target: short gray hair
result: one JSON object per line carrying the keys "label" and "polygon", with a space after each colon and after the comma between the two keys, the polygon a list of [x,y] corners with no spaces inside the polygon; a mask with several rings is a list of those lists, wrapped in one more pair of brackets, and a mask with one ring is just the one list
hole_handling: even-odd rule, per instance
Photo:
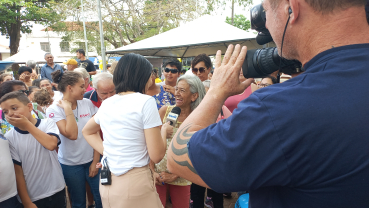
{"label": "short gray hair", "polygon": [[82,75],[83,79],[90,78],[90,76],[86,69],[84,68],[78,68],[74,69],[74,72],[80,73]]}
{"label": "short gray hair", "polygon": [[198,106],[205,96],[206,93],[205,90],[204,86],[200,79],[196,76],[190,75],[183,75],[177,80],[177,84],[181,81],[183,80],[187,82],[189,84],[191,93],[198,93],[198,98],[192,103],[191,104],[191,110],[193,110]]}
{"label": "short gray hair", "polygon": [[102,72],[94,76],[93,81],[92,79],[93,88],[98,89],[98,83],[101,81],[109,80],[113,80],[113,75],[108,72]]}
{"label": "short gray hair", "polygon": [[52,55],[53,56],[50,52],[46,52],[48,53],[45,53],[44,57],[45,59],[47,55]]}
{"label": "short gray hair", "polygon": [[26,65],[31,68],[34,69],[35,69],[36,65],[37,65],[36,61],[32,60],[30,60],[26,62]]}

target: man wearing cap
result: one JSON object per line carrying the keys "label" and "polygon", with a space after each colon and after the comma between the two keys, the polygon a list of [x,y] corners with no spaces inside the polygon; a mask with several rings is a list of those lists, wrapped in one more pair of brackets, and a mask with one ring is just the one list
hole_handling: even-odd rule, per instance
{"label": "man wearing cap", "polygon": [[78,66],[78,62],[74,59],[70,59],[66,62],[63,62],[63,64],[67,65],[67,70],[70,71],[74,71],[74,68],[75,70]]}
{"label": "man wearing cap", "polygon": [[52,83],[52,80],[51,73],[57,70],[62,70],[62,67],[59,65],[53,62],[54,57],[53,56],[51,53],[46,53],[44,57],[46,62],[47,62],[43,67],[42,65],[41,72],[41,78],[46,78],[50,80]]}

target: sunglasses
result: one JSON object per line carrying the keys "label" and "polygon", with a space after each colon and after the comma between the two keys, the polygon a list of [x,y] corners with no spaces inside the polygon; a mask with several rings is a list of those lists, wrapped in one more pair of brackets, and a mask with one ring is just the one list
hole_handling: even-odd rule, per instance
{"label": "sunglasses", "polygon": [[178,71],[180,70],[176,69],[165,68],[165,72],[167,73],[171,72],[173,74],[180,72]]}
{"label": "sunglasses", "polygon": [[198,68],[192,68],[192,72],[195,73],[197,73],[199,70],[200,73],[204,73],[206,68],[202,67]]}
{"label": "sunglasses", "polygon": [[20,92],[25,93],[28,97],[29,93],[29,90],[17,90]]}

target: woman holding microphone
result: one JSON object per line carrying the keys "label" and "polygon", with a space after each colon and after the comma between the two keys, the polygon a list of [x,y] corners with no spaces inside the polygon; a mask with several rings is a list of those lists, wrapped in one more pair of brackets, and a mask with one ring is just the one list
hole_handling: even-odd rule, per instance
{"label": "woman holding microphone", "polygon": [[[162,206],[156,190],[152,174],[148,166],[150,159],[157,163],[164,157],[166,148],[166,135],[168,124],[163,125],[162,130],[163,137],[161,136],[160,127],[162,123],[153,97],[144,94],[151,85],[152,64],[142,56],[135,54],[127,54],[120,59],[114,72],[113,82],[116,87],[116,94],[103,102],[97,114],[88,122],[83,130],[83,133],[87,141],[92,147],[103,155],[101,162],[103,166],[103,171],[109,169],[111,173],[110,185],[101,185],[106,181],[102,174],[100,182],[100,192],[104,208],[123,208],[140,207],[161,208]],[[104,135],[104,141],[102,141],[98,133],[101,128]]]}

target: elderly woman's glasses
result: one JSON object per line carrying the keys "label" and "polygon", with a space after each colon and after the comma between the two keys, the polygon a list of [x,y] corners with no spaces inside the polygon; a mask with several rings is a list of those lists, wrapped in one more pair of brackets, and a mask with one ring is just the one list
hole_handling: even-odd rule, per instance
{"label": "elderly woman's glasses", "polygon": [[204,73],[205,72],[205,68],[203,67],[199,67],[201,68],[192,68],[192,72],[197,73],[199,70],[200,73]]}

